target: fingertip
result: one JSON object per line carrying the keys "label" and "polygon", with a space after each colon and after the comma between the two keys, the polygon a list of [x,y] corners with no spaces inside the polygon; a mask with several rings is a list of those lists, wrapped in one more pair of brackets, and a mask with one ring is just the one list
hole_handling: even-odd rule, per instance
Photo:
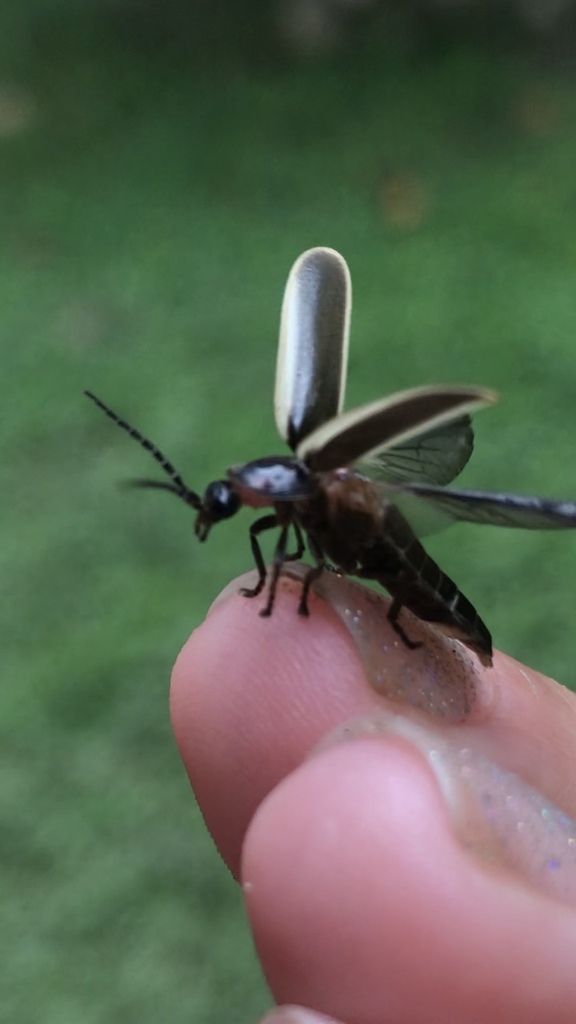
{"label": "fingertip", "polygon": [[236,874],[244,832],[258,804],[280,779],[296,767],[314,744],[339,722],[361,711],[365,702],[372,699],[349,636],[327,604],[312,594],[310,616],[306,619],[296,614],[300,586],[293,579],[281,578],[273,616],[260,618],[261,600],[242,597],[237,581],[215,602],[206,619],[184,645],[172,673],[171,712],[176,741],[207,824],[225,861]]}

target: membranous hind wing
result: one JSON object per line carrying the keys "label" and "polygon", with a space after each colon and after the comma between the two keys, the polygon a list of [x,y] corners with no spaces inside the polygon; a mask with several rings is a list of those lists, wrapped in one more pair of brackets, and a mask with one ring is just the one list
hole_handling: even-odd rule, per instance
{"label": "membranous hind wing", "polygon": [[[466,415],[433,430],[429,430],[404,443],[385,448],[361,460],[357,465],[358,470],[373,480],[396,484],[427,483],[438,485],[447,484],[457,477],[469,460],[474,448],[474,435],[470,416]],[[452,523],[451,518],[435,509],[428,503],[405,491],[396,494],[394,501],[419,537],[444,529]],[[384,496],[390,501],[390,493]]]}
{"label": "membranous hind wing", "polygon": [[[436,512],[452,522],[463,521],[484,525],[537,530],[576,529],[576,502],[548,499],[537,497],[438,487],[433,485],[413,483],[399,486],[397,490],[400,500],[403,495],[409,495],[422,500]],[[395,501],[393,494],[395,488],[390,488],[389,499]]]}
{"label": "membranous hind wing", "polygon": [[292,267],[287,283],[282,306],[274,401],[276,426],[281,436],[295,450],[299,442],[322,424],[339,414],[343,404],[347,370],[351,297],[351,281],[346,261],[336,251],[326,248],[314,248],[302,254]]}
{"label": "membranous hind wing", "polygon": [[404,443],[372,453],[369,457],[362,459],[358,465],[358,469],[375,480],[382,480],[394,483],[419,482],[443,485],[455,479],[461,472],[471,456],[474,446],[474,435],[470,416],[465,416],[438,428],[427,431]]}

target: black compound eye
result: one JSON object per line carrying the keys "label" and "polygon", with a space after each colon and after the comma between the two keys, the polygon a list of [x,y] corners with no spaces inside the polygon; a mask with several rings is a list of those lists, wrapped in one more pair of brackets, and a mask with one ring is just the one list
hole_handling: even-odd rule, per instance
{"label": "black compound eye", "polygon": [[240,500],[228,481],[216,481],[208,485],[205,492],[202,504],[203,516],[212,523],[229,518],[237,512],[240,506]]}

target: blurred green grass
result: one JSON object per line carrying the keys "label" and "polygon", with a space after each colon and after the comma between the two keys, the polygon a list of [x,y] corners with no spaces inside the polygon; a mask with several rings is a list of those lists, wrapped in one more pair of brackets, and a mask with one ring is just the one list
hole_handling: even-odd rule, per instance
{"label": "blurred green grass", "polygon": [[[250,565],[245,518],[220,527],[207,548],[196,547],[188,510],[158,496],[122,492],[116,482],[151,470],[149,462],[81,397],[91,387],[162,446],[195,488],[222,474],[227,465],[279,450],[270,407],[281,292],[292,260],[311,244],[333,245],[348,257],[354,285],[349,405],[423,382],[459,381],[494,386],[503,403],[477,420],[477,451],[463,479],[471,486],[574,497],[576,188],[576,92],[572,77],[527,57],[458,46],[433,59],[391,58],[345,50],[316,61],[234,62],[227,50],[209,60],[199,45],[174,57],[167,39],[159,52],[104,18],[62,3],[52,32],[30,33],[39,3],[12,14],[4,84],[0,79],[0,340],[3,437],[1,591],[4,684],[0,693],[0,854],[6,890],[0,945],[5,1012],[12,1021],[203,1021],[253,1019],[267,1004],[236,891],[204,834],[170,735],[166,688],[174,655],[225,581]],[[576,537],[518,533],[461,526],[427,545],[487,619],[498,645],[571,685]]]}

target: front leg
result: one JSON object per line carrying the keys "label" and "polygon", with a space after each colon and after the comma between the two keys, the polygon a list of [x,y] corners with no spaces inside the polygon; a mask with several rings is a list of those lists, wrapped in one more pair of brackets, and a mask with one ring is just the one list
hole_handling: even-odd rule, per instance
{"label": "front leg", "polygon": [[262,590],[266,582],[267,572],[264,560],[259,543],[257,538],[262,532],[277,527],[279,524],[276,514],[271,514],[261,518],[252,524],[249,531],[250,543],[254,559],[259,576],[257,583],[254,588],[241,588],[241,592],[244,596],[252,598],[258,595]]}

